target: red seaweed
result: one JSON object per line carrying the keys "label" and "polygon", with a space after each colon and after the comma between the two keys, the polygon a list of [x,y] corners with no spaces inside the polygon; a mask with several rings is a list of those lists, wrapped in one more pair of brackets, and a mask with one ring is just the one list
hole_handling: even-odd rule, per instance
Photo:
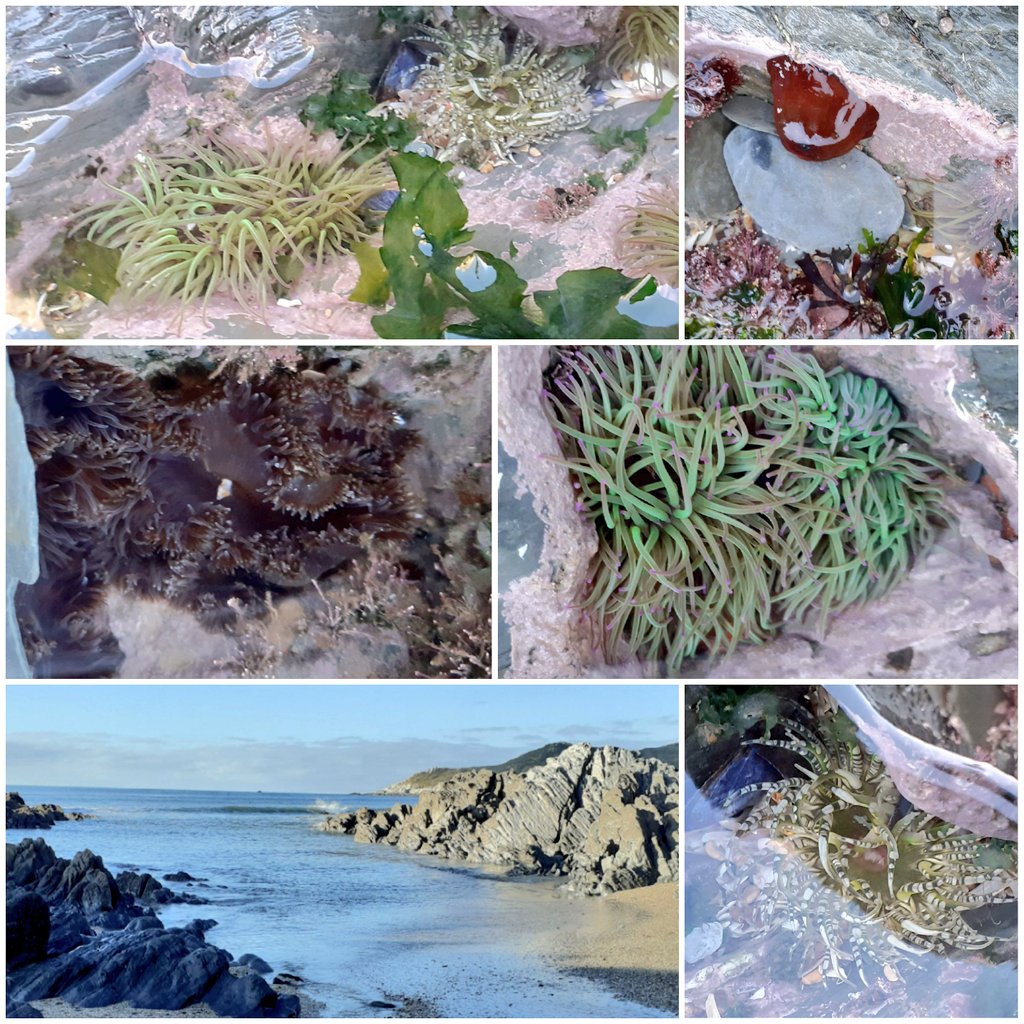
{"label": "red seaweed", "polygon": [[685,114],[687,127],[694,121],[706,118],[724,104],[742,81],[734,64],[726,57],[716,57],[700,61],[686,60],[685,65]]}

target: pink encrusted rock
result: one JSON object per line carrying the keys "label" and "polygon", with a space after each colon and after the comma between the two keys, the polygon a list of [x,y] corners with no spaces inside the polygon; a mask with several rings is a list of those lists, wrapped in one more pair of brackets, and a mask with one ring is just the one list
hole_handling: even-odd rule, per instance
{"label": "pink encrusted rock", "polygon": [[547,46],[572,46],[597,43],[615,30],[621,6],[579,6],[573,7],[542,5],[522,6],[487,6],[486,10],[505,19]]}
{"label": "pink encrusted rock", "polygon": [[[991,112],[963,97],[944,98],[911,89],[899,83],[843,70],[843,80],[858,96],[878,109],[878,128],[865,145],[866,150],[883,165],[899,164],[914,177],[943,177],[952,156],[966,156],[981,162],[992,162],[1016,147],[1017,131],[1012,125],[998,126]],[[686,28],[686,58],[695,61],[721,55],[733,61],[748,84],[759,79],[767,84],[766,63],[779,52],[779,41],[742,25],[727,33],[703,20],[702,12],[711,8],[690,8]],[[838,70],[841,61],[834,52],[817,51],[804,39],[800,49],[800,60],[825,64]]]}

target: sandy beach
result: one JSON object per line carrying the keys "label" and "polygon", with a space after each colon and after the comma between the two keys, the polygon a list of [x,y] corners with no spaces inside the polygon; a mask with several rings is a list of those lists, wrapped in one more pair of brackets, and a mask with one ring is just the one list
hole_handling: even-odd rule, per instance
{"label": "sandy beach", "polygon": [[[417,948],[426,954],[453,944],[471,944],[479,951],[497,952],[509,971],[494,971],[494,982],[510,1000],[532,998],[532,987],[552,984],[552,976],[569,988],[577,978],[614,996],[672,1016],[679,1013],[679,883],[668,883],[601,896],[586,896],[568,891],[561,879],[510,879],[501,869],[476,865],[475,873],[493,875],[497,906],[471,930],[452,935],[441,922],[436,930],[397,934],[393,940],[404,949]],[[432,988],[421,989],[410,974],[409,995],[429,1003],[438,1001]],[[442,871],[452,868],[440,863],[433,866]],[[442,977],[433,982],[444,987]]]}
{"label": "sandy beach", "polygon": [[679,883],[668,883],[597,897],[588,897],[564,903],[557,921],[536,935],[536,950],[550,959],[560,970],[595,980],[623,998],[662,1010],[677,1011],[679,1006]]}

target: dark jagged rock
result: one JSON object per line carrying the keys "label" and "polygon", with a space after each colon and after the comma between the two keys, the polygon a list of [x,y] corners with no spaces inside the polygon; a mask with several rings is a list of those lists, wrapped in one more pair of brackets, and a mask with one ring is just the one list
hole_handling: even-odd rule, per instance
{"label": "dark jagged rock", "polygon": [[[51,956],[59,955],[77,947],[89,939],[93,933],[88,921],[80,907],[68,902],[61,902],[51,908],[50,917],[50,935],[47,953]],[[137,918],[125,927],[129,927],[147,918]]]}
{"label": "dark jagged rock", "polygon": [[261,975],[273,973],[273,969],[270,964],[255,954],[247,953],[240,956],[236,962],[239,966],[247,966],[252,970]]}
{"label": "dark jagged rock", "polygon": [[483,770],[460,773],[436,789],[422,794],[415,808],[402,804],[381,812],[367,808],[325,819],[320,828],[353,835],[357,841],[392,845],[400,849],[478,862],[505,864],[522,873],[544,873],[568,876],[572,888],[585,893],[611,892],[678,879],[679,770],[654,758],[643,758],[625,749],[577,744],[523,774]]}
{"label": "dark jagged rock", "polygon": [[202,938],[205,936],[205,932],[215,927],[219,923],[213,919],[194,919],[185,926],[185,930]]}
{"label": "dark jagged rock", "polygon": [[[57,858],[43,840],[25,840],[16,846],[8,843],[8,956],[14,951],[17,965],[8,964],[8,1015],[34,1000],[59,997],[78,1007],[100,1007],[123,1001],[139,1009],[175,1010],[205,1001],[218,1015],[244,1017],[299,1017],[299,1002],[292,996],[280,996],[256,973],[243,967],[232,973],[230,953],[206,942],[204,933],[217,922],[197,919],[184,928],[165,928],[152,910],[138,905],[135,894],[121,889],[100,858],[85,849],[70,860]],[[142,896],[167,890],[151,876],[125,872],[121,877]],[[48,942],[39,940],[43,911],[49,916]]]}
{"label": "dark jagged rock", "polygon": [[57,822],[85,820],[92,816],[76,812],[66,812],[57,804],[43,804],[29,807],[17,792],[6,793],[6,829],[32,829],[36,828],[49,829]]}
{"label": "dark jagged rock", "polygon": [[176,893],[165,886],[149,873],[140,874],[126,870],[118,875],[116,881],[121,891],[132,894],[138,900],[148,905],[182,904],[199,905],[208,904],[208,900],[190,893]]}
{"label": "dark jagged rock", "polygon": [[43,959],[46,955],[50,932],[50,913],[46,902],[37,894],[18,890],[6,900],[7,925],[6,930],[6,961],[8,970],[14,970]]}
{"label": "dark jagged rock", "polygon": [[131,921],[125,926],[125,930],[137,931],[152,930],[159,930],[164,928],[164,925],[156,915],[137,918]]}
{"label": "dark jagged rock", "polygon": [[202,882],[207,880],[191,876],[187,871],[178,871],[163,875],[163,881],[180,882]]}

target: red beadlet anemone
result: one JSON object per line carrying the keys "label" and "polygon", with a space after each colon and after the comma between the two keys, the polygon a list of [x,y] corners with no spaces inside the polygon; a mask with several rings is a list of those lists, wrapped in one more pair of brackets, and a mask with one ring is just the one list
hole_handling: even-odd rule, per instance
{"label": "red beadlet anemone", "polygon": [[788,151],[805,160],[823,161],[844,155],[860,142],[874,134],[878,120],[878,110],[866,101],[855,98],[836,75],[812,64],[796,62],[783,54],[766,61],[771,84],[775,127],[782,143]]}

